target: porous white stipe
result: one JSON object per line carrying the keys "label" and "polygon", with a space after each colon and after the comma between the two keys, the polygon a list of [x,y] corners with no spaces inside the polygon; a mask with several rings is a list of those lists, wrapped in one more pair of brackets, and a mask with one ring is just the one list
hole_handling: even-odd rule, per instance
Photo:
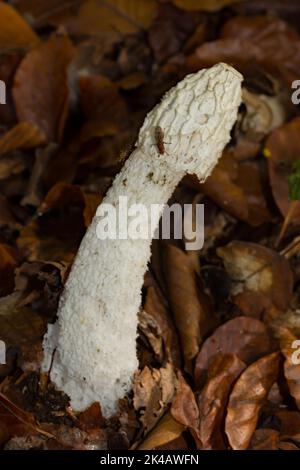
{"label": "porous white stipe", "polygon": [[[48,372],[51,364],[50,376],[53,383],[70,396],[72,407],[77,411],[83,410],[96,401],[100,402],[104,415],[108,416],[115,412],[117,403],[131,388],[133,375],[138,366],[136,353],[137,315],[140,305],[143,279],[151,253],[151,240],[98,240],[96,233],[98,219],[96,215],[81,244],[59,304],[57,324],[50,326],[44,340],[44,357],[42,369]],[[166,204],[183,175],[194,172],[200,180],[205,180],[216,164],[224,147],[230,138],[230,131],[236,119],[241,97],[241,86],[242,76],[232,67],[222,63],[213,67],[188,76],[168,92],[157,106],[148,114],[140,131],[135,149],[116,178],[103,201],[118,206],[120,196],[128,197],[128,206],[135,203],[144,204],[150,214],[150,204]],[[155,126],[160,126],[164,132],[165,154],[159,154],[155,139]],[[161,214],[157,212],[157,219],[154,225],[158,225]]]}

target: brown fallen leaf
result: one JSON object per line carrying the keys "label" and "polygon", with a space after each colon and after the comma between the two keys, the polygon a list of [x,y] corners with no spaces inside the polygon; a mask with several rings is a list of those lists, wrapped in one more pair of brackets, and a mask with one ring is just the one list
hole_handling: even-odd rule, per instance
{"label": "brown fallen leaf", "polygon": [[84,192],[80,186],[73,185],[61,182],[59,182],[51,188],[37,210],[40,217],[41,216],[55,209],[61,210],[72,205],[81,207],[86,227],[90,224],[98,206],[101,201],[101,197],[95,194],[88,194]]}
{"label": "brown fallen leaf", "polygon": [[77,419],[76,424],[79,428],[85,431],[92,429],[101,428],[105,426],[105,420],[102,415],[101,408],[99,403],[94,403],[84,411],[80,413],[76,416]]}
{"label": "brown fallen leaf", "polygon": [[153,328],[150,327],[147,336],[159,360],[163,361],[165,355],[167,360],[174,364],[175,367],[179,367],[181,359],[180,357],[178,336],[171,318],[171,314],[167,308],[166,303],[162,296],[155,287],[150,286],[147,290],[144,306],[144,310],[150,317],[156,326],[157,330],[157,335],[153,338]]}
{"label": "brown fallen leaf", "polygon": [[167,413],[160,421],[156,427],[152,430],[138,448],[138,450],[151,450],[170,443],[176,439],[181,436],[182,432],[185,430],[185,426],[174,419],[170,413]]}
{"label": "brown fallen leaf", "polygon": [[55,437],[51,433],[41,427],[37,424],[33,414],[28,412],[21,408],[8,398],[4,393],[0,392],[0,421],[5,424],[8,435],[8,437],[17,436],[33,436],[40,435],[49,438]]}
{"label": "brown fallen leaf", "polygon": [[[299,451],[299,445],[296,445],[298,444],[292,442],[280,441],[278,446],[279,450],[291,451]],[[298,441],[299,443],[299,440]]]}
{"label": "brown fallen leaf", "polygon": [[223,8],[232,4],[241,2],[246,0],[172,0],[173,3],[180,8],[190,11],[201,10],[209,12],[215,12]]}
{"label": "brown fallen leaf", "polygon": [[121,96],[115,83],[103,76],[93,75],[79,78],[80,100],[83,112],[87,119],[82,128],[80,134],[81,144],[87,143],[90,139],[101,138],[107,136],[113,136],[122,130],[128,121],[128,110],[124,100]]}
{"label": "brown fallen leaf", "polygon": [[35,28],[39,29],[46,26],[53,25],[59,27],[70,15],[74,14],[74,9],[80,6],[81,0],[69,3],[69,0],[50,0],[46,3],[42,0],[14,0],[15,8],[24,16],[30,17],[31,21]]}
{"label": "brown fallen leaf", "polygon": [[69,92],[67,79],[68,67],[73,57],[73,47],[71,41],[65,36],[60,36],[52,35],[48,41],[39,45],[30,51],[22,61],[17,71],[14,79],[13,96],[19,121],[26,121],[37,127],[44,135],[48,142],[61,140],[68,112],[69,100]]}
{"label": "brown fallen leaf", "polygon": [[232,152],[225,151],[222,157],[210,176],[208,178],[205,183],[199,185],[200,190],[206,194],[225,210],[238,219],[244,220],[254,226],[270,220],[271,216],[267,204],[261,179],[262,171],[261,166],[258,161],[244,161],[239,162],[235,160]]}
{"label": "brown fallen leaf", "polygon": [[294,411],[284,410],[280,410],[275,413],[276,418],[279,420],[279,428],[280,434],[282,439],[287,439],[299,433],[300,427],[300,412]]}
{"label": "brown fallen leaf", "polygon": [[221,31],[220,38],[214,41],[207,42],[198,48],[192,55],[187,58],[187,65],[189,70],[197,70],[202,67],[211,66],[217,62],[224,61],[233,65],[246,76],[252,76],[261,70],[265,73],[269,73],[273,76],[281,78],[289,88],[292,81],[298,78],[298,72],[300,61],[300,40],[296,31],[283,21],[275,17],[264,15],[259,16],[235,16],[225,23]]}
{"label": "brown fallen leaf", "polygon": [[284,365],[284,375],[287,381],[287,382],[291,396],[295,399],[296,405],[300,411],[300,377],[299,348],[298,342],[295,348],[294,344],[299,338],[298,334],[296,337],[296,332],[290,331],[286,335],[282,335],[281,340],[282,352],[285,358]]}
{"label": "brown fallen leaf", "polygon": [[203,379],[203,373],[208,369],[214,358],[220,355],[229,354],[236,354],[240,360],[248,364],[256,360],[260,357],[272,351],[273,347],[272,341],[265,325],[261,322],[255,319],[247,317],[237,317],[225,323],[216,329],[214,333],[205,341],[197,357],[195,367],[195,380],[199,385]]}
{"label": "brown fallen leaf", "polygon": [[143,370],[138,372],[135,377],[133,388],[134,397],[133,398],[133,403],[134,409],[140,413],[140,422],[142,423],[144,435],[151,430],[166,411],[167,407],[172,400],[174,395],[177,380],[173,369],[171,365],[167,363],[166,367],[158,369],[151,368],[146,366]]}
{"label": "brown fallen leaf", "polygon": [[0,181],[11,177],[19,174],[24,170],[25,170],[28,164],[26,160],[23,155],[17,152],[14,152],[6,156],[2,156],[0,159]]}
{"label": "brown fallen leaf", "polygon": [[240,450],[247,449],[249,445],[257,424],[260,410],[268,394],[271,387],[277,378],[279,370],[279,363],[280,357],[278,351],[260,359],[252,364],[244,371],[236,382],[230,395],[225,424],[225,431],[231,447],[235,450]]}
{"label": "brown fallen leaf", "polygon": [[245,105],[246,111],[243,117],[240,125],[240,129],[246,138],[255,141],[261,141],[266,136],[275,128],[283,124],[285,120],[285,109],[278,96],[268,96],[264,94],[258,94],[250,92],[247,88],[243,88],[242,93],[243,104]]}
{"label": "brown fallen leaf", "polygon": [[173,400],[170,411],[172,416],[175,420],[183,425],[188,428],[191,432],[195,440],[198,448],[201,444],[199,429],[199,411],[195,396],[191,388],[187,383],[183,377],[181,373],[179,373],[177,385],[176,389],[176,393]]}
{"label": "brown fallen leaf", "polygon": [[190,368],[190,362],[197,354],[201,343],[211,323],[212,315],[211,317],[208,305],[200,301],[199,293],[197,288],[195,272],[193,270],[188,256],[180,249],[172,245],[168,244],[165,248],[163,253],[164,259],[164,268],[166,281],[168,288],[170,303],[174,314],[175,322],[178,330],[186,368]]}
{"label": "brown fallen leaf", "polygon": [[233,384],[240,374],[246,367],[244,363],[235,355],[231,354],[220,355],[215,357],[210,366],[207,373],[207,380],[204,387],[201,391],[198,397],[200,424],[200,431],[199,435],[203,449],[226,449],[226,445],[222,431],[225,417],[225,413],[229,395]]}
{"label": "brown fallen leaf", "polygon": [[70,263],[72,262],[76,252],[77,243],[72,240],[68,243],[53,236],[43,234],[35,221],[21,228],[17,241],[17,245],[21,254],[29,261],[44,261]]}
{"label": "brown fallen leaf", "polygon": [[278,450],[280,437],[278,431],[271,429],[264,428],[262,429],[257,429],[253,434],[249,447],[249,449],[254,450]]}
{"label": "brown fallen leaf", "polygon": [[19,294],[12,294],[1,299],[0,300],[0,338],[6,345],[7,353],[10,349],[18,355],[18,363],[20,367],[27,366],[29,370],[38,370],[40,366],[40,362],[42,357],[42,338],[46,330],[46,320],[29,308],[23,307],[19,307],[18,303],[19,299]]}
{"label": "brown fallen leaf", "polygon": [[0,4],[0,46],[1,50],[13,50],[19,48],[27,48],[33,46],[41,40],[39,38],[26,21],[19,14],[14,8],[6,3],[2,2]]}
{"label": "brown fallen leaf", "polygon": [[266,320],[272,319],[282,313],[288,308],[292,293],[293,287],[293,279],[291,270],[287,260],[276,252],[263,246],[253,243],[237,241],[233,241],[224,247],[218,248],[217,253],[222,259],[226,269],[235,285],[232,292],[233,298],[232,300],[240,306],[244,305],[244,313],[247,314],[247,303],[243,301],[243,293],[251,302],[251,297],[249,297],[249,292],[253,292],[257,299],[262,301],[255,306],[261,311],[262,307],[265,311]]}
{"label": "brown fallen leaf", "polygon": [[43,315],[56,315],[59,298],[68,270],[68,265],[64,263],[49,263],[37,262],[31,263],[25,262],[15,271],[15,290],[20,296],[18,303],[19,307],[28,307],[32,308]]}
{"label": "brown fallen leaf", "polygon": [[67,27],[71,34],[82,35],[86,34],[96,36],[104,32],[119,32],[125,34],[137,33],[141,29],[147,29],[150,25],[155,14],[157,6],[156,0],[146,0],[142,2],[138,0],[88,0],[82,4],[76,17],[70,19],[67,23]]}
{"label": "brown fallen leaf", "polygon": [[32,124],[27,122],[21,122],[5,133],[0,139],[0,156],[13,150],[35,148],[44,145],[46,141],[43,133],[36,127]]}
{"label": "brown fallen leaf", "polygon": [[9,245],[0,242],[0,276],[1,280],[0,289],[0,297],[7,295],[13,291],[14,285],[14,271],[16,267],[20,261],[20,256],[15,248]]}
{"label": "brown fallen leaf", "polygon": [[167,4],[160,4],[158,8],[157,14],[148,32],[149,43],[154,53],[155,58],[159,64],[164,61],[179,51],[187,37],[192,33],[195,28],[195,14],[193,14],[180,10],[168,2]]}

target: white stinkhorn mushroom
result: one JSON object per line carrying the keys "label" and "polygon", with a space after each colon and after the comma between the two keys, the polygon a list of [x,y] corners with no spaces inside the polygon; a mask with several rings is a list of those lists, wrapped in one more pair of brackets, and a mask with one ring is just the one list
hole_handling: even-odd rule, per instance
{"label": "white stinkhorn mushroom", "polygon": [[[105,417],[116,411],[116,404],[131,388],[133,374],[138,367],[136,352],[137,316],[140,305],[143,279],[151,253],[151,240],[161,215],[161,211],[151,215],[151,236],[147,239],[98,239],[97,234],[98,215],[96,215],[81,244],[59,304],[58,321],[53,325],[49,325],[44,341],[44,358],[42,369],[50,372],[50,378],[57,388],[69,395],[73,409],[80,412],[96,401],[100,401]],[[120,196],[126,196],[128,207],[134,204],[143,204],[150,214],[152,204],[166,204],[180,180],[188,173],[197,175],[203,181],[211,172],[230,137],[230,131],[236,119],[241,97],[241,75],[233,68],[225,64],[219,64],[211,68],[188,76],[166,94],[161,102],[147,116],[142,127],[134,150],[117,176],[102,203],[109,203],[118,209]],[[157,128],[164,132],[164,142],[157,142]],[[147,233],[150,218],[145,218],[144,224]]]}

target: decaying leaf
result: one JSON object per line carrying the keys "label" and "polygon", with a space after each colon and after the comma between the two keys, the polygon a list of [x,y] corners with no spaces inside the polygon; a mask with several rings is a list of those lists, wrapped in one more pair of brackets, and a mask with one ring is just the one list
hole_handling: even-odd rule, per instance
{"label": "decaying leaf", "polygon": [[0,296],[4,296],[12,292],[14,285],[14,271],[16,267],[19,263],[20,257],[16,249],[4,243],[0,243],[0,275],[1,279],[0,290]]}
{"label": "decaying leaf", "polygon": [[217,203],[221,207],[235,217],[246,221],[252,225],[258,225],[271,219],[264,192],[261,178],[261,169],[260,164],[256,161],[251,161],[239,162],[234,159],[234,155],[230,152],[225,151],[218,164],[206,181],[206,182],[200,185],[200,189]]}
{"label": "decaying leaf", "polygon": [[171,442],[180,437],[185,428],[186,427],[174,419],[170,413],[167,413],[161,420],[155,428],[151,431],[147,437],[138,448],[138,450],[151,450],[167,444]]}
{"label": "decaying leaf", "polygon": [[18,153],[13,153],[8,155],[0,158],[0,181],[11,177],[19,174],[25,170],[27,166],[27,163],[24,157],[25,156]]}
{"label": "decaying leaf", "polygon": [[146,335],[158,359],[162,361],[165,355],[167,360],[174,364],[174,366],[179,367],[180,363],[180,358],[178,336],[171,318],[170,313],[165,304],[165,302],[161,295],[155,287],[150,286],[147,291],[145,300],[144,309],[149,318],[147,332],[143,327],[143,323],[140,327]]}
{"label": "decaying leaf", "polygon": [[241,128],[247,138],[251,138],[255,141],[260,140],[275,128],[283,124],[285,117],[285,111],[283,106],[278,97],[272,97],[265,95],[252,93],[244,87],[243,92],[243,102],[247,110],[246,114],[242,120]]}
{"label": "decaying leaf", "polygon": [[8,351],[11,347],[19,356],[18,361],[21,366],[27,364],[29,370],[36,370],[39,368],[42,355],[42,349],[41,340],[46,329],[46,321],[40,315],[28,308],[18,306],[19,295],[13,294],[0,300],[0,339],[5,342]]}
{"label": "decaying leaf", "polygon": [[249,448],[252,450],[278,450],[279,446],[279,435],[278,431],[271,429],[264,428],[258,429],[253,434]]}
{"label": "decaying leaf", "polygon": [[0,4],[0,46],[2,50],[9,49],[25,48],[33,46],[39,42],[39,38],[26,21],[20,16],[16,10],[6,3],[2,2]]}
{"label": "decaying leaf", "polygon": [[175,420],[183,425],[189,429],[193,435],[199,447],[201,444],[199,429],[199,411],[195,396],[192,390],[183,377],[180,372],[178,379],[175,396],[172,403],[170,411],[172,416]]}
{"label": "decaying leaf", "polygon": [[159,5],[157,14],[149,30],[149,41],[150,45],[153,50],[156,59],[160,63],[179,51],[181,48],[188,35],[192,33],[195,27],[194,15],[190,13],[180,10],[168,3]]}
{"label": "decaying leaf", "polygon": [[21,254],[26,257],[28,261],[39,261],[62,262],[70,263],[73,259],[75,255],[75,251],[74,240],[69,240],[72,242],[71,245],[66,242],[55,237],[43,234],[40,230],[36,222],[32,222],[21,229],[17,241],[17,245]]}
{"label": "decaying leaf", "polygon": [[293,397],[298,408],[300,411],[300,366],[299,359],[300,355],[299,351],[300,347],[300,343],[298,343],[300,330],[300,319],[299,314],[296,313],[294,323],[294,328],[290,329],[288,324],[282,326],[279,330],[280,341],[281,347],[282,352],[285,358],[284,365],[284,375],[286,379],[289,389],[291,396]]}
{"label": "decaying leaf", "polygon": [[216,329],[214,333],[205,341],[196,359],[195,372],[195,379],[198,384],[203,380],[203,374],[208,368],[215,357],[226,354],[235,354],[242,361],[249,364],[265,354],[271,353],[273,346],[269,333],[265,325],[261,322],[255,319],[247,317],[237,317],[225,323]]}
{"label": "decaying leaf", "polygon": [[235,355],[231,354],[220,354],[215,357],[210,366],[207,372],[207,379],[204,387],[201,391],[198,397],[200,424],[200,432],[199,436],[202,444],[202,449],[225,449],[226,445],[222,431],[228,397],[233,384],[240,374],[246,367],[244,363]]}
{"label": "decaying leaf", "polygon": [[198,10],[202,10],[210,12],[213,12],[221,9],[234,3],[239,3],[245,0],[172,0],[174,4],[183,9],[193,11]]}
{"label": "decaying leaf", "polygon": [[60,182],[53,186],[44,199],[38,208],[38,212],[40,216],[49,212],[52,210],[62,210],[72,205],[82,207],[83,215],[86,226],[90,224],[98,206],[101,201],[101,197],[95,194],[87,194],[78,186],[68,184]]}
{"label": "decaying leaf", "polygon": [[256,307],[258,311],[265,310],[266,318],[272,318],[283,312],[288,308],[292,293],[293,285],[293,280],[291,271],[289,264],[285,258],[274,251],[257,244],[237,241],[234,241],[226,246],[218,249],[218,254],[222,259],[226,269],[235,285],[233,289],[233,295],[237,297],[232,300],[244,309],[244,313],[247,314],[247,302],[242,302],[247,298],[251,309],[251,296],[249,292],[254,294],[254,298],[258,301]]}
{"label": "decaying leaf", "polygon": [[81,5],[77,16],[69,21],[68,28],[70,32],[80,35],[85,34],[94,35],[98,35],[102,32],[113,32],[117,31],[126,34],[131,34],[137,32],[141,29],[147,29],[150,25],[155,13],[157,6],[155,0],[146,0],[142,2],[138,0],[110,0],[106,1],[98,0],[88,0]]}
{"label": "decaying leaf", "polygon": [[189,363],[197,354],[201,343],[210,323],[209,314],[210,316],[209,307],[203,302],[201,303],[197,287],[195,273],[192,268],[188,257],[183,251],[176,247],[170,244],[166,246],[164,253],[165,273],[169,294],[170,302],[174,315],[175,321],[179,334],[184,357],[187,368]]}
{"label": "decaying leaf", "polygon": [[0,156],[13,150],[22,149],[35,148],[41,146],[45,144],[45,138],[43,133],[36,127],[34,125],[27,122],[21,122],[10,130],[0,138]]}
{"label": "decaying leaf", "polygon": [[241,375],[235,384],[229,399],[225,427],[225,431],[231,447],[235,450],[240,450],[247,449],[257,424],[260,410],[265,400],[272,385],[277,378],[279,367],[279,354],[275,352],[258,360],[249,366]]}
{"label": "decaying leaf", "polygon": [[62,136],[68,111],[69,101],[69,92],[67,78],[68,68],[73,56],[73,47],[71,41],[65,36],[56,36],[54,35],[46,42],[39,45],[28,53],[23,60],[20,65],[15,76],[13,90],[13,95],[19,121],[26,121],[37,127],[44,135],[48,142],[60,140]]}
{"label": "decaying leaf", "polygon": [[165,368],[155,369],[146,367],[136,375],[133,388],[134,394],[133,403],[134,409],[140,413],[140,421],[143,425],[144,433],[149,432],[155,425],[165,412],[169,403],[172,401],[175,392],[176,382],[176,377],[173,369],[171,365],[167,364]]}
{"label": "decaying leaf", "polygon": [[271,74],[276,77],[280,77],[286,84],[289,88],[292,81],[297,79],[300,60],[300,40],[296,31],[283,21],[275,17],[269,16],[236,16],[229,20],[223,27],[219,38],[214,41],[207,42],[201,46],[187,59],[187,63],[190,70],[196,70],[201,67],[210,66],[220,61],[224,61],[230,63],[243,73],[247,77],[251,77],[260,70]]}

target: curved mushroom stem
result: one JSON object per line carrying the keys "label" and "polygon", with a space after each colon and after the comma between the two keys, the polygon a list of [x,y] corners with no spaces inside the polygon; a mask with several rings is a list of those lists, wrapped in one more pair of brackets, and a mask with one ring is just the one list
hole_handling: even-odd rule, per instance
{"label": "curved mushroom stem", "polygon": [[[106,417],[116,410],[117,401],[130,390],[133,375],[138,366],[136,353],[137,315],[140,305],[143,279],[151,253],[151,240],[158,225],[162,210],[185,173],[195,173],[201,181],[210,174],[230,137],[230,131],[236,119],[238,107],[241,100],[241,75],[227,64],[219,64],[211,68],[188,76],[168,92],[160,103],[148,114],[140,131],[135,149],[116,178],[101,205],[81,244],[59,304],[57,323],[49,326],[44,342],[44,358],[42,369],[49,372],[53,383],[70,396],[72,407],[77,411],[83,410],[95,401],[99,401]],[[131,214],[120,210],[124,200],[130,209],[135,204],[142,204],[144,209],[140,230],[149,237],[142,239],[131,239],[126,228]],[[99,221],[103,220],[106,204],[110,204],[117,209],[119,227],[125,232],[117,240],[109,225],[106,239],[99,239]],[[164,144],[157,145],[157,126],[164,132]],[[161,204],[160,210],[151,210],[152,204]]]}

